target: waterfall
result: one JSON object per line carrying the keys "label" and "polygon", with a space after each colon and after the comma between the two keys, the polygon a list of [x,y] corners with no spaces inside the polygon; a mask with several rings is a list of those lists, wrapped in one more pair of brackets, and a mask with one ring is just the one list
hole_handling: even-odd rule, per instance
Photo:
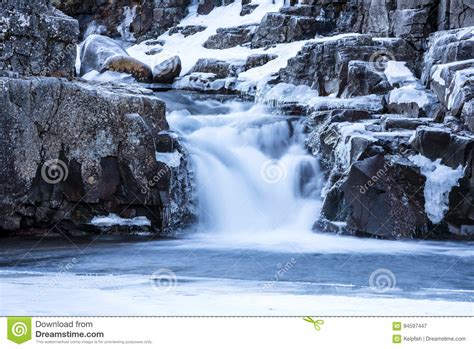
{"label": "waterfall", "polygon": [[168,100],[167,104],[171,111],[168,116],[171,128],[180,134],[181,140],[189,152],[195,171],[198,205],[199,229],[204,232],[217,233],[239,233],[254,234],[281,229],[303,229],[309,231],[317,217],[320,204],[320,193],[322,186],[322,179],[317,160],[305,150],[301,119],[273,114],[266,106],[240,102],[194,101],[181,97],[177,103]]}

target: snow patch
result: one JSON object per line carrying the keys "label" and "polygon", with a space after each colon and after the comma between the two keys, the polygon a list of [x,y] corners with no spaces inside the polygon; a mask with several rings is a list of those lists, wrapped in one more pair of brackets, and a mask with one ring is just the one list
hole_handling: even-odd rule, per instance
{"label": "snow patch", "polygon": [[419,167],[420,167],[421,173],[426,177],[426,181],[424,189],[425,205],[425,210],[429,219],[435,224],[437,224],[441,222],[449,208],[449,193],[454,186],[458,186],[458,182],[463,176],[463,169],[460,164],[457,169],[451,169],[453,168],[441,164],[441,159],[433,161],[419,154],[410,156],[409,159]]}
{"label": "snow patch", "polygon": [[384,73],[386,76],[389,83],[393,86],[396,84],[402,85],[401,84],[416,82],[418,80],[414,76],[410,69],[406,67],[406,62],[392,61],[388,61],[385,68]]}
{"label": "snow patch", "polygon": [[175,168],[180,166],[181,162],[182,155],[176,149],[174,152],[170,153],[160,152],[156,152],[156,160],[165,164],[169,167]]}
{"label": "snow patch", "polygon": [[416,84],[411,84],[392,90],[389,95],[389,103],[399,104],[408,103],[406,104],[412,103],[416,103],[420,109],[429,104],[429,98],[426,92],[418,87]]}

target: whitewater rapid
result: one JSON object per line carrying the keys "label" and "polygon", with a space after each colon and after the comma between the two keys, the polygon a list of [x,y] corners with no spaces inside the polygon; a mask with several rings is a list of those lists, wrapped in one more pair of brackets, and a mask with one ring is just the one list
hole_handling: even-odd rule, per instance
{"label": "whitewater rapid", "polygon": [[225,113],[191,115],[186,109],[172,111],[168,116],[170,127],[179,133],[195,167],[199,213],[200,231],[226,234],[239,233],[261,233],[283,228],[309,231],[318,215],[321,204],[321,193],[323,178],[316,159],[304,149],[303,126],[300,119],[273,114],[265,106],[234,102],[227,102]]}

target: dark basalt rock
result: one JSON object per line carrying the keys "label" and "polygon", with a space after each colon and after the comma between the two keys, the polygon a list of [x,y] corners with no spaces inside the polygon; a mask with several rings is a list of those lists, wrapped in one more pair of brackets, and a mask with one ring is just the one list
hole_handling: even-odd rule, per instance
{"label": "dark basalt rock", "polygon": [[[417,52],[403,40],[399,39],[387,41],[379,41],[374,39],[369,35],[348,36],[332,40],[326,40],[307,43],[295,57],[290,59],[286,68],[282,69],[279,74],[281,81],[298,85],[307,85],[317,90],[321,96],[333,94],[341,95],[349,84],[353,84],[346,93],[358,93],[354,88],[360,88],[363,93],[365,88],[372,90],[385,91],[388,87],[381,75],[374,70],[383,71],[384,67],[380,65],[379,58],[389,55],[391,59],[402,61],[413,62],[418,61]],[[349,64],[353,61],[361,61],[374,64],[368,64],[362,69],[363,63],[353,63],[351,75],[357,73],[357,69],[365,70],[375,82],[381,84],[373,86],[355,86],[357,82],[349,81]]]}
{"label": "dark basalt rock", "polygon": [[[0,184],[0,230],[14,231],[21,229],[49,229],[54,227],[60,231],[86,228],[93,216],[115,213],[126,217],[145,216],[150,220],[154,231],[160,231],[167,223],[163,218],[170,201],[175,200],[170,179],[186,171],[184,156],[181,167],[172,168],[155,160],[156,144],[163,143],[162,136],[158,137],[158,132],[169,129],[165,117],[165,106],[162,101],[140,90],[117,88],[68,81],[52,78],[12,79],[0,78],[2,88],[0,95],[2,134],[0,145],[1,174],[4,179]],[[182,214],[171,212],[174,217],[186,222],[186,204],[183,202],[177,206]]]}
{"label": "dark basalt rock", "polygon": [[227,62],[219,60],[213,59],[199,59],[190,71],[189,73],[197,73],[195,72],[204,73],[210,73],[215,74],[215,78],[225,78],[231,76],[236,76],[236,72],[235,67],[231,64]]}
{"label": "dark basalt rock", "polygon": [[200,32],[204,31],[207,27],[199,25],[189,25],[184,27],[180,26],[176,26],[170,29],[169,31],[169,35],[173,35],[179,33],[180,33],[185,37],[193,35],[199,32]]}
{"label": "dark basalt rock", "polygon": [[250,14],[260,5],[256,4],[243,4],[242,7],[240,14],[240,16],[245,16]]}
{"label": "dark basalt rock", "polygon": [[264,65],[270,61],[275,59],[279,56],[272,54],[253,54],[248,57],[245,64],[245,70],[247,70]]}
{"label": "dark basalt rock", "polygon": [[326,20],[308,16],[294,16],[277,13],[268,13],[262,20],[255,33],[251,46],[252,48],[256,48],[268,46],[278,43],[283,43],[314,38],[313,37],[317,34],[326,34],[334,29],[334,23],[329,22]]}
{"label": "dark basalt rock", "polygon": [[256,27],[255,25],[245,25],[236,27],[228,28],[218,28],[215,35],[210,36],[207,40],[203,45],[205,48],[212,49],[224,49],[229,48],[248,43],[252,40]]}
{"label": "dark basalt rock", "polygon": [[398,161],[394,159],[386,159],[382,154],[353,163],[346,180],[341,188],[344,199],[344,208],[347,212],[347,228],[355,234],[378,236],[386,238],[403,238],[422,237],[429,232],[430,223],[424,211],[424,199],[422,190],[425,180],[416,167],[407,163]]}
{"label": "dark basalt rock", "polygon": [[3,0],[0,10],[0,70],[12,71],[27,76],[36,75],[66,77],[74,77],[74,70],[79,28],[77,21],[50,6],[48,1],[44,0],[27,1],[9,0]]}
{"label": "dark basalt rock", "polygon": [[347,86],[342,93],[342,97],[346,98],[374,94],[384,94],[391,90],[392,88],[383,72],[377,65],[377,63],[360,61],[350,61],[348,64],[346,82],[347,80]]}
{"label": "dark basalt rock", "polygon": [[153,81],[156,83],[160,83],[169,84],[173,82],[175,78],[179,76],[181,72],[182,68],[181,61],[177,55],[168,59],[154,67],[153,72]]}
{"label": "dark basalt rock", "polygon": [[124,14],[125,8],[135,7],[135,15],[129,29],[132,34],[140,41],[159,36],[172,27],[178,25],[181,20],[188,14],[187,8],[190,4],[190,0],[145,1],[135,0],[112,0],[108,1],[100,0],[52,0],[52,3],[67,14],[79,20],[82,35],[93,27],[102,28],[102,32],[93,32],[93,34],[101,34],[112,37],[120,37],[120,33],[117,29],[124,20]]}
{"label": "dark basalt rock", "polygon": [[197,13],[201,15],[206,15],[210,13],[215,7],[225,6],[230,4],[234,2],[234,0],[200,0],[199,3],[197,10]]}

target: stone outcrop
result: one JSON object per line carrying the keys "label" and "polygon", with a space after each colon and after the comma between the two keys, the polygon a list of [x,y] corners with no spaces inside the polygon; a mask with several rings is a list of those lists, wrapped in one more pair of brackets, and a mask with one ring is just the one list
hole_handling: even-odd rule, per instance
{"label": "stone outcrop", "polygon": [[[188,12],[187,8],[190,4],[190,0],[142,0],[112,0],[108,1],[98,0],[52,0],[56,6],[67,14],[79,20],[82,35],[83,34],[100,34],[112,37],[123,37],[121,30],[131,33],[132,37],[141,41],[155,37],[163,33],[170,28],[179,24],[180,20],[184,18]],[[126,28],[120,27],[126,24]]]}
{"label": "stone outcrop", "polygon": [[200,0],[199,3],[197,10],[197,13],[201,15],[206,15],[210,13],[215,7],[225,6],[230,4],[234,2],[234,0]]}
{"label": "stone outcrop", "polygon": [[[321,217],[314,228],[355,235],[387,238],[472,239],[474,227],[473,135],[471,125],[472,120],[473,76],[471,39],[474,34],[474,27],[467,28],[436,32],[429,38],[427,51],[420,57],[404,39],[375,39],[370,35],[360,35],[310,42],[280,72],[279,82],[310,86],[322,96],[330,96],[312,100],[311,105],[285,105],[307,113],[308,148],[320,157],[322,166],[328,177]],[[438,166],[444,166],[444,170],[462,174],[455,185],[443,194],[442,186],[427,182],[426,171],[435,171]],[[430,200],[444,195],[445,199],[435,205],[446,205],[446,211],[440,222],[427,212],[434,207]],[[416,156],[422,156],[429,165],[428,170],[415,161]],[[380,96],[379,102],[373,103],[374,95]]]}
{"label": "stone outcrop", "polygon": [[91,229],[90,222],[93,217],[113,213],[126,218],[145,216],[150,220],[152,230],[161,230],[166,223],[164,216],[170,201],[170,182],[176,171],[185,171],[184,163],[174,168],[157,161],[155,153],[180,151],[179,147],[170,137],[160,133],[169,129],[165,117],[165,106],[162,101],[139,90],[114,88],[49,78],[16,79],[0,78],[2,88],[0,96],[2,131],[2,174],[5,179],[1,184],[1,210],[0,225],[2,230],[13,231],[21,229],[49,229],[53,227],[63,232],[79,229]]}
{"label": "stone outcrop", "polygon": [[205,26],[197,25],[188,25],[188,26],[181,27],[183,26],[178,26],[172,27],[169,31],[169,35],[173,35],[179,33],[183,35],[185,37],[193,35],[200,32],[204,31],[206,28]]}
{"label": "stone outcrop", "polygon": [[35,75],[70,77],[74,75],[74,68],[76,56],[76,46],[78,42],[78,22],[50,6],[47,0],[25,1],[3,0],[0,10],[0,70],[9,71],[28,76]]}
{"label": "stone outcrop", "polygon": [[[386,90],[384,83],[375,76],[374,69],[383,71],[385,67],[383,61],[388,60],[395,60],[411,62],[412,67],[416,66],[415,62],[419,59],[415,50],[402,39],[387,40],[378,40],[369,35],[349,35],[339,38],[311,42],[305,45],[297,55],[289,60],[287,67],[280,71],[280,77],[282,81],[296,85],[307,85],[317,90],[320,95],[342,94],[348,86],[349,82],[353,84],[352,78],[354,74],[359,74],[361,64],[354,61],[360,61],[372,63],[362,68],[372,82],[379,82],[381,86],[371,85],[370,89],[379,89]],[[347,91],[352,95],[357,92]],[[359,72],[354,71],[358,65]]]}
{"label": "stone outcrop", "polygon": [[225,49],[248,43],[250,43],[253,37],[256,27],[255,25],[244,25],[240,26],[231,28],[221,28],[217,29],[217,33],[209,37],[203,45],[205,48],[214,49]]}
{"label": "stone outcrop", "polygon": [[261,24],[258,27],[252,40],[251,47],[255,48],[267,46],[278,43],[283,43],[314,38],[313,37],[317,34],[328,34],[333,28],[327,23],[326,19],[319,19],[318,17],[306,16],[295,16],[278,13],[268,13],[262,20]]}
{"label": "stone outcrop", "polygon": [[[0,56],[0,160],[1,174],[5,179],[0,184],[0,235],[15,233],[66,234],[81,234],[85,231],[97,231],[103,229],[92,224],[93,217],[114,215],[136,221],[146,222],[146,226],[126,227],[125,232],[130,229],[149,230],[155,233],[162,233],[176,224],[181,224],[192,219],[190,193],[192,192],[186,152],[169,131],[165,115],[165,104],[148,90],[87,83],[73,78],[75,64],[78,22],[56,11],[45,1],[10,1],[0,10],[7,27],[0,39],[9,49]],[[108,45],[100,46],[101,50],[92,49],[94,45],[85,46],[82,55],[84,72],[89,69],[124,71],[148,75],[149,71],[140,71],[141,63],[133,61],[120,46],[107,38]],[[53,55],[57,66],[52,64]]]}

